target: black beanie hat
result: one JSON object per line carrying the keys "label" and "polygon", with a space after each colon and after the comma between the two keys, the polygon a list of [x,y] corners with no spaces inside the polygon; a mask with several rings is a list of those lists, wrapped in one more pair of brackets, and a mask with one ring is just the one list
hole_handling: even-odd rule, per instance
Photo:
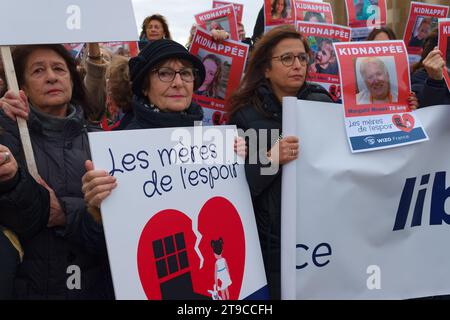
{"label": "black beanie hat", "polygon": [[187,49],[175,41],[167,39],[160,39],[148,43],[139,54],[139,55],[129,60],[129,66],[130,78],[132,82],[132,90],[134,94],[140,97],[144,97],[143,88],[142,88],[146,75],[147,77],[149,71],[159,63],[169,59],[179,59],[189,61],[197,71],[196,78],[194,84],[194,90],[198,89],[204,81],[205,77],[205,69],[203,64],[200,59],[188,52]]}

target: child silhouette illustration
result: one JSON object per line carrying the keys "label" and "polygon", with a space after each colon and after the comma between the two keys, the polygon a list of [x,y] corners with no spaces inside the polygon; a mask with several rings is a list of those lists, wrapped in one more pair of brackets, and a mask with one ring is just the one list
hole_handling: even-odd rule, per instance
{"label": "child silhouette illustration", "polygon": [[[215,273],[214,277],[215,281],[215,287],[221,291],[221,296],[222,300],[229,300],[229,293],[228,288],[232,283],[229,272],[228,266],[226,260],[222,257],[223,247],[223,240],[221,237],[217,240],[211,240],[211,246],[213,250],[215,258],[217,259],[215,265]],[[218,283],[219,279],[221,282],[220,288]]]}

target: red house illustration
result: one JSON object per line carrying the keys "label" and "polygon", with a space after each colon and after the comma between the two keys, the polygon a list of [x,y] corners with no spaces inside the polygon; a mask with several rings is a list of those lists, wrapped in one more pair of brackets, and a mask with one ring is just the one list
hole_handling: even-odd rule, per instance
{"label": "red house illustration", "polygon": [[224,238],[224,253],[229,267],[232,284],[229,288],[230,299],[238,299],[243,277],[245,261],[245,239],[243,226],[239,214],[233,205],[226,198],[216,197],[207,201],[200,211],[197,222],[198,236],[193,230],[193,222],[187,215],[180,211],[172,209],[163,210],[154,215],[145,226],[140,237],[138,248],[138,269],[141,282],[148,299],[188,300],[211,299],[211,294],[207,291],[213,289],[214,283],[215,258],[210,244],[212,239]]}

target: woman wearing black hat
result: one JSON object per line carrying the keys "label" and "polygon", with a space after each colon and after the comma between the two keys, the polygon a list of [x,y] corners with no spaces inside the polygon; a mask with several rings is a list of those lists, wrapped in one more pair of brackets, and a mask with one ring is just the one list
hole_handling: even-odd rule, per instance
{"label": "woman wearing black hat", "polygon": [[[132,84],[134,117],[125,129],[142,129],[193,126],[196,121],[203,121],[203,112],[200,106],[192,102],[192,97],[194,90],[198,89],[205,79],[205,69],[202,62],[195,56],[189,53],[186,48],[174,41],[166,39],[161,39],[150,43],[134,58],[129,61],[130,77]],[[91,207],[99,208],[102,200],[107,197],[115,186],[115,178],[108,175],[106,171],[94,169],[91,161],[86,161],[87,172],[83,178],[83,189],[85,193],[85,199]]]}
{"label": "woman wearing black hat", "polygon": [[135,114],[134,118],[126,129],[160,128],[186,126],[193,126],[195,121],[202,121],[203,113],[201,107],[191,102],[194,90],[198,89],[205,79],[205,69],[202,62],[195,56],[191,54],[181,45],[174,41],[166,39],[161,39],[148,44],[136,57],[131,59],[129,63],[133,95],[133,107]]}
{"label": "woman wearing black hat", "polygon": [[[161,39],[148,44],[137,56],[129,61],[130,77],[132,84],[134,118],[124,130],[193,126],[196,121],[202,121],[203,113],[201,107],[192,102],[193,91],[199,88],[205,79],[205,69],[203,63],[195,56],[191,54],[181,45],[171,40]],[[98,212],[101,203],[111,192],[116,186],[116,179],[103,170],[95,170],[91,161],[86,161],[87,172],[83,178],[83,191],[85,195],[85,200],[94,212]],[[240,155],[245,155],[246,151],[244,139],[238,139],[235,143],[234,149]]]}

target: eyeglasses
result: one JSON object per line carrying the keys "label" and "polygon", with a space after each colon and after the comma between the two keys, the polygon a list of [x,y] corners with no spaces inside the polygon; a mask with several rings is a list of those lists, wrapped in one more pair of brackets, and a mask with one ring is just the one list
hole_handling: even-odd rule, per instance
{"label": "eyeglasses", "polygon": [[300,53],[296,55],[292,53],[287,53],[279,56],[273,57],[271,58],[274,59],[278,59],[284,66],[289,67],[293,65],[296,57],[297,58],[298,58],[301,65],[305,65],[308,63],[309,59],[309,55],[306,53]]}
{"label": "eyeglasses", "polygon": [[178,74],[179,74],[181,78],[184,82],[192,82],[195,80],[196,76],[196,71],[198,70],[191,68],[185,68],[177,71],[171,68],[166,67],[162,67],[162,68],[152,70],[152,72],[158,73],[157,74],[159,79],[163,82],[172,82],[175,78],[177,73]]}

